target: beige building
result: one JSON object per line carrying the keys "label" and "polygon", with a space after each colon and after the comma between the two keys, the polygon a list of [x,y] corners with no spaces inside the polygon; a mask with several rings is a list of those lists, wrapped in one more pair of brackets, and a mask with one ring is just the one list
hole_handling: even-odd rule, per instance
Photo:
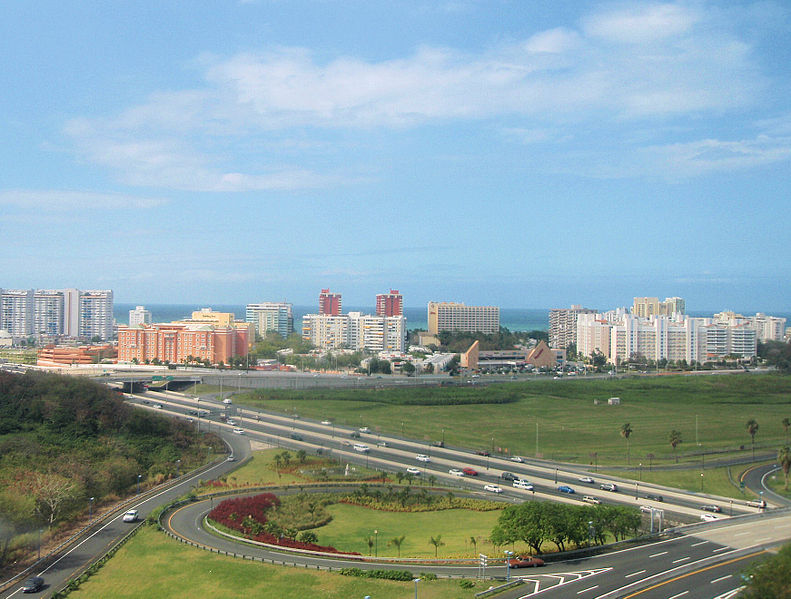
{"label": "beige building", "polygon": [[633,305],[632,314],[637,317],[646,318],[653,316],[671,316],[676,313],[685,314],[685,300],[678,297],[666,298],[664,301],[660,302],[657,297],[635,297]]}
{"label": "beige building", "polygon": [[428,334],[435,335],[442,331],[480,332],[490,334],[499,332],[500,326],[500,316],[499,307],[493,306],[467,306],[463,303],[449,302],[428,302]]}

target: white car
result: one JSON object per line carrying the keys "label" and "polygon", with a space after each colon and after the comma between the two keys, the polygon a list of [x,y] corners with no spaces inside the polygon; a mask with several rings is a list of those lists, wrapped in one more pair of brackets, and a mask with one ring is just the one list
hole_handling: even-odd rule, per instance
{"label": "white car", "polygon": [[242,435],[244,434],[244,430],[238,427],[233,429],[233,433],[237,434]]}
{"label": "white car", "polygon": [[124,514],[122,518],[123,522],[132,523],[137,521],[138,517],[138,510],[129,510]]}
{"label": "white car", "polygon": [[510,458],[511,461],[519,463],[524,463],[524,459],[522,457],[518,456],[514,456]]}
{"label": "white car", "polygon": [[[601,504],[601,500],[593,496],[589,496],[585,495],[587,496],[583,496],[582,501],[587,503],[594,504],[596,505]],[[642,511],[642,506],[641,509]]]}
{"label": "white car", "polygon": [[650,506],[645,505],[641,505],[639,509],[640,509],[641,512],[646,513],[651,513],[652,509]]}
{"label": "white car", "polygon": [[525,490],[534,491],[534,486],[526,480],[518,480],[513,481],[513,487],[518,488]]}
{"label": "white car", "polygon": [[332,424],[332,422],[328,420],[322,420],[321,423],[322,425],[326,425],[328,426]]}
{"label": "white car", "polygon": [[413,467],[406,467],[406,472],[413,475],[420,475],[421,471],[417,468]]}
{"label": "white car", "polygon": [[236,424],[235,420],[230,418],[226,420],[227,424],[232,426]]}
{"label": "white car", "polygon": [[495,493],[499,493],[498,494],[503,492],[502,488],[497,485],[492,484],[488,484],[484,486],[484,490]]}
{"label": "white car", "polygon": [[226,405],[230,405],[233,403],[231,398],[225,398],[222,403]]}
{"label": "white car", "polygon": [[366,426],[363,426],[358,429],[360,433],[370,433],[370,428]]}
{"label": "white car", "polygon": [[577,481],[590,484],[594,484],[596,482],[595,481],[592,477],[588,476],[583,476],[577,479],[579,480]]}
{"label": "white car", "polygon": [[422,454],[417,454],[416,456],[416,460],[423,462],[427,462],[426,463],[431,461],[431,459],[428,455]]}
{"label": "white car", "polygon": [[464,475],[463,471],[459,469],[453,468],[448,471],[449,474],[454,476],[463,477]]}
{"label": "white car", "polygon": [[156,409],[163,409],[163,405],[161,404],[155,404],[152,406]]}
{"label": "white car", "polygon": [[719,520],[720,518],[717,516],[713,514],[709,513],[703,513],[700,515],[700,519],[707,522]]}

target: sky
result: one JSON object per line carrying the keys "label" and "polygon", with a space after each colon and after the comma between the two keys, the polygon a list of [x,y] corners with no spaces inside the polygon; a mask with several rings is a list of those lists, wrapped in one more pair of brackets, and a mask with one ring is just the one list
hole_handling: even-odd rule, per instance
{"label": "sky", "polygon": [[342,293],[345,305],[373,305],[375,294],[399,288],[408,307],[443,300],[515,308],[549,308],[579,304],[602,309],[631,304],[633,296],[684,296],[688,310],[791,311],[791,184],[791,6],[786,2],[583,2],[560,0],[303,1],[299,0],[84,2],[8,0],[0,10],[0,232],[3,248],[0,287],[114,289],[116,302],[236,304],[264,301],[316,302],[321,287]]}

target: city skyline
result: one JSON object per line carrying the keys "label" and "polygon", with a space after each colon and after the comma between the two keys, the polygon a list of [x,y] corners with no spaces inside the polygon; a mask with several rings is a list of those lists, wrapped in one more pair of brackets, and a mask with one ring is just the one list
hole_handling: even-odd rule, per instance
{"label": "city skyline", "polygon": [[5,263],[2,285],[13,289],[54,288],[113,289],[117,303],[152,304],[183,303],[230,304],[285,300],[310,306],[323,287],[343,294],[344,306],[370,305],[376,295],[396,287],[409,308],[440,300],[528,308],[624,306],[633,296],[684,297],[691,311],[719,310],[789,312],[791,265],[784,238],[791,225],[789,205],[791,10],[781,2],[660,2],[652,3],[498,2],[330,3],[249,1],[222,5],[104,4],[10,3],[0,27],[6,67],[0,73],[4,171],[0,183],[0,229],[13,257]]}

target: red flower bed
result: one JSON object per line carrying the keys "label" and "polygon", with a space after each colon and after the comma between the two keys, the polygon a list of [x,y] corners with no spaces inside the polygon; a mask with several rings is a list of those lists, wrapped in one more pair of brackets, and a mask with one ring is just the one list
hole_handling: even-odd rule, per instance
{"label": "red flower bed", "polygon": [[271,508],[279,505],[280,501],[274,494],[266,493],[250,497],[228,499],[223,501],[209,513],[209,518],[256,541],[290,548],[333,553],[343,553],[353,555],[360,555],[355,552],[342,552],[331,546],[322,546],[311,543],[306,543],[285,537],[279,537],[273,534],[265,532],[253,533],[251,520],[256,522],[255,528],[260,529],[267,521],[266,512]]}

